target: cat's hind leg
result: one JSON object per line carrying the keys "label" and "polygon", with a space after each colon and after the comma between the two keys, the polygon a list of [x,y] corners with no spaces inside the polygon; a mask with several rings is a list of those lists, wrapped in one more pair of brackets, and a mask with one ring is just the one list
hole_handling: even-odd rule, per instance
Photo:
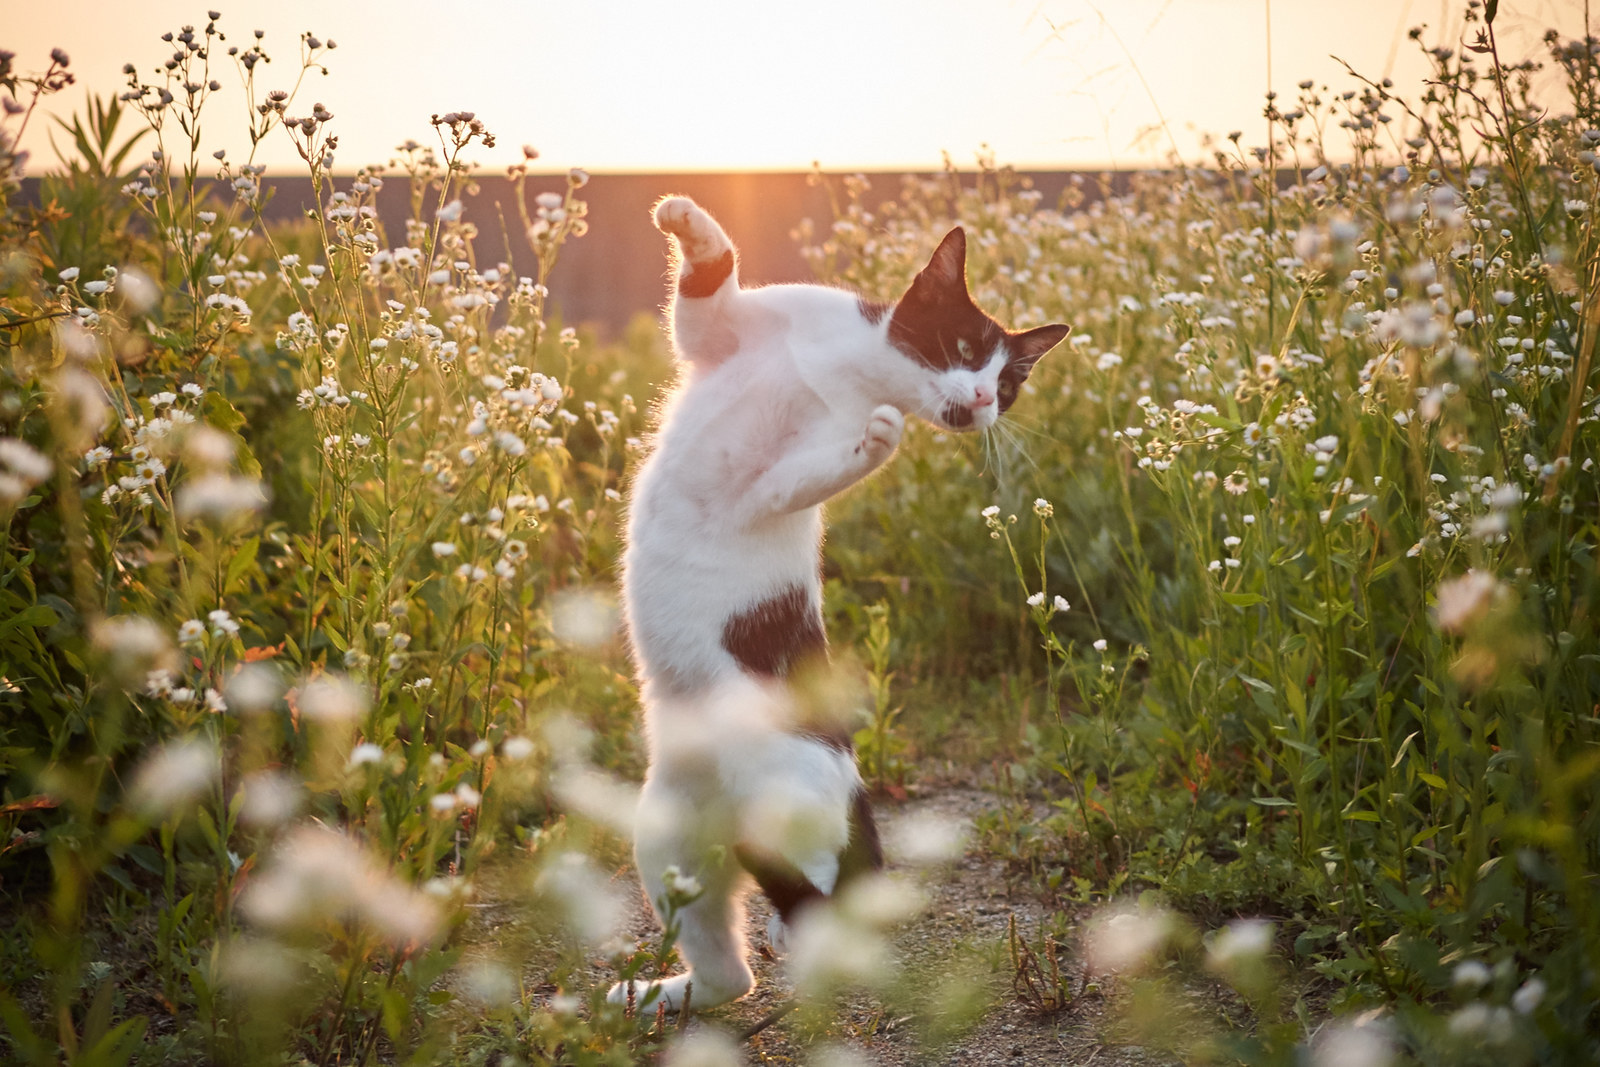
{"label": "cat's hind leg", "polygon": [[743,935],[744,911],[738,892],[741,871],[725,850],[708,849],[693,825],[692,814],[668,812],[662,818],[663,803],[664,788],[647,783],[640,800],[642,815],[636,829],[635,857],[645,892],[663,926],[670,917],[662,913],[667,896],[665,873],[672,866],[700,881],[702,893],[671,916],[680,924],[676,945],[689,970],[660,980],[648,975],[612,986],[607,999],[612,1003],[627,1003],[631,983],[634,1002],[643,1016],[651,1017],[662,1002],[670,1013],[679,1011],[687,995],[692,1009],[710,1008],[743,997],[752,987],[755,979],[748,965]]}
{"label": "cat's hind leg", "polygon": [[767,928],[768,940],[775,954],[786,955],[790,932],[796,922],[808,909],[838,894],[858,878],[882,870],[883,858],[878,832],[868,796],[859,782],[849,795],[848,838],[837,851],[818,840],[797,848],[794,843],[770,842],[764,845],[743,844],[734,850],[740,865],[749,873],[775,909]]}

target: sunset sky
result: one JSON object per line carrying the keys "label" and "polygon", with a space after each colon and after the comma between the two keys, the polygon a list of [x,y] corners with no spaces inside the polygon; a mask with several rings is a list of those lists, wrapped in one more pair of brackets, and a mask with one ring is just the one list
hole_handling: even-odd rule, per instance
{"label": "sunset sky", "polygon": [[[290,88],[298,68],[298,35],[307,29],[339,45],[327,58],[331,74],[309,76],[292,114],[321,101],[335,116],[340,170],[386,160],[401,140],[428,138],[430,113],[473,109],[499,138],[498,149],[477,155],[485,165],[512,162],[525,142],[540,150],[539,170],[583,166],[595,171],[792,170],[820,161],[827,170],[935,169],[944,150],[964,164],[983,143],[1003,161],[1036,168],[1160,162],[1170,142],[1147,132],[1164,115],[1180,150],[1193,159],[1202,133],[1244,129],[1246,144],[1263,142],[1262,98],[1268,84],[1268,0],[809,0],[801,5],[729,0],[423,3],[418,0],[276,0],[225,9],[219,26],[239,45],[261,28],[273,63],[258,74],[260,88]],[[1279,0],[1271,5],[1271,85],[1289,98],[1304,77],[1342,89],[1352,84],[1333,56],[1372,76],[1414,85],[1423,70],[1406,28],[1427,23],[1427,42],[1459,43],[1462,0]],[[171,54],[160,33],[206,20],[203,3],[56,0],[48,4],[13,4],[0,36],[23,70],[43,69],[52,46],[67,50],[80,83],[49,102],[62,115],[82,106],[85,87],[105,94],[122,89],[122,64],[133,61],[147,78]],[[1504,4],[1496,27],[1513,58],[1535,53],[1544,27],[1582,33],[1582,0],[1531,0]],[[225,146],[236,160],[247,151],[242,92],[224,49],[212,71],[225,87],[209,105],[204,150]],[[302,166],[280,130],[256,157],[278,173]],[[34,173],[54,164],[45,121],[35,119],[26,138]]]}

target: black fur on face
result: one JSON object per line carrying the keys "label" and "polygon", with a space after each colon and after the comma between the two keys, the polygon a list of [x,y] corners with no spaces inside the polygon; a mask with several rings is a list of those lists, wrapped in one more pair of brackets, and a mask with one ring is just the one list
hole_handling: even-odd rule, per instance
{"label": "black fur on face", "polygon": [[[1011,406],[1036,362],[1070,332],[1070,326],[1055,324],[1012,334],[976,306],[969,295],[965,271],[966,241],[963,229],[956,226],[943,240],[892,312],[888,334],[889,341],[905,355],[933,371],[944,371],[960,367],[975,371],[984,367],[1002,345],[1007,357],[997,385],[997,399],[1001,413]],[[971,423],[971,412],[954,408],[943,416],[956,429]]]}

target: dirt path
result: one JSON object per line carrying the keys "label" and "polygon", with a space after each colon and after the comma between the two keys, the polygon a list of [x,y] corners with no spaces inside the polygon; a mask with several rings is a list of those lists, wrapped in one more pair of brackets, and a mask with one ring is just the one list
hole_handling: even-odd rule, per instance
{"label": "dirt path", "polygon": [[[1108,1046],[1103,1040],[1105,1001],[1093,994],[1076,997],[1064,1010],[1045,1015],[1022,1004],[1012,992],[1012,968],[1006,947],[1008,926],[1014,915],[1020,932],[1035,944],[1047,910],[1026,887],[1010,887],[1002,863],[973,847],[972,820],[998,803],[991,794],[969,786],[929,788],[901,803],[874,805],[885,840],[892,843],[919,825],[962,829],[968,845],[959,858],[933,868],[914,869],[896,861],[891,847],[889,871],[922,887],[926,906],[890,933],[903,993],[892,1006],[870,994],[847,997],[820,1036],[790,1014],[747,1040],[743,1047],[750,1064],[803,1064],[824,1045],[840,1046],[840,1061],[887,1065],[958,1064],[1043,1064],[1145,1067],[1172,1062],[1141,1048]],[[793,989],[781,966],[765,949],[769,907],[757,893],[749,899],[748,936],[757,978],[757,990],[741,1001],[698,1017],[693,1024],[736,1034],[756,1024],[788,1000]],[[632,870],[622,875],[635,908],[629,916],[628,935],[647,940],[658,933]],[[1064,958],[1060,964],[1075,992],[1081,984],[1077,964]],[[967,1007],[943,1006],[965,999]],[[908,1010],[900,1000],[919,1005]]]}

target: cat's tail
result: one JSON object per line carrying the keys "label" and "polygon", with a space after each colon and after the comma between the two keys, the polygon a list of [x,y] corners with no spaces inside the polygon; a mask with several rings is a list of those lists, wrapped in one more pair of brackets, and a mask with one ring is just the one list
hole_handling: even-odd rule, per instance
{"label": "cat's tail", "polygon": [[702,208],[687,196],[667,196],[656,204],[653,215],[657,228],[674,238],[678,251],[675,261],[675,295],[679,298],[700,299],[712,297],[729,284],[737,287],[737,259],[733,244],[719,224]]}

